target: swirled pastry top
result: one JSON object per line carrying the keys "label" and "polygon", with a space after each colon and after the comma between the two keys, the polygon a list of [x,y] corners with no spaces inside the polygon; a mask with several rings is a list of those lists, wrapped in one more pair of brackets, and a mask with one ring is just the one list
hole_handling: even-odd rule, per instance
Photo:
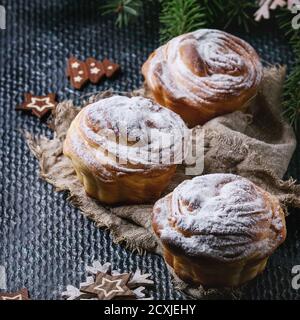
{"label": "swirled pastry top", "polygon": [[161,104],[172,105],[172,103],[182,107],[189,106],[200,109],[204,121],[216,115],[234,111],[242,106],[255,95],[262,78],[262,66],[255,50],[245,41],[225,32],[211,29],[201,29],[194,32],[182,35],[171,40],[165,45],[159,48],[152,54],[144,65],[142,71],[148,87]]}
{"label": "swirled pastry top", "polygon": [[83,108],[71,124],[64,146],[64,152],[69,156],[74,158],[82,164],[93,170],[97,174],[103,174],[103,167],[108,166],[110,169],[103,178],[108,179],[114,174],[119,174],[147,170],[159,170],[174,164],[182,154],[182,142],[185,137],[189,137],[190,133],[181,118],[175,113],[155,103],[151,100],[141,97],[114,96],[99,101]]}
{"label": "swirled pastry top", "polygon": [[181,254],[196,257],[204,257],[227,262],[236,261],[246,258],[263,258],[271,254],[279,244],[283,242],[286,235],[284,214],[277,199],[248,180],[239,176],[228,174],[212,174],[202,176],[183,182],[170,194],[157,202],[154,208],[153,223],[154,230],[165,246],[175,254]]}

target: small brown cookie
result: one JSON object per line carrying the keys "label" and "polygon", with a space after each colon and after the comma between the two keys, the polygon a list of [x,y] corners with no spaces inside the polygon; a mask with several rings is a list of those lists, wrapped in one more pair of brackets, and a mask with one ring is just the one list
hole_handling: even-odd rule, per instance
{"label": "small brown cookie", "polygon": [[57,104],[56,100],[56,95],[51,93],[45,96],[35,96],[30,93],[26,93],[25,96],[25,100],[21,105],[17,107],[17,110],[30,111],[31,113],[39,118],[43,117],[55,108]]}
{"label": "small brown cookie", "polygon": [[88,72],[90,82],[94,84],[98,84],[104,77],[105,75],[105,71],[104,66],[102,62],[90,57],[85,61]]}
{"label": "small brown cookie", "polygon": [[105,69],[105,73],[108,78],[111,78],[117,74],[120,70],[120,65],[112,62],[110,60],[106,59],[102,62],[103,64]]}
{"label": "small brown cookie", "polygon": [[80,90],[82,89],[84,85],[88,82],[89,78],[89,75],[85,62],[82,61],[74,57],[70,57],[68,60],[67,71],[67,76],[70,78],[71,84],[75,89]]}

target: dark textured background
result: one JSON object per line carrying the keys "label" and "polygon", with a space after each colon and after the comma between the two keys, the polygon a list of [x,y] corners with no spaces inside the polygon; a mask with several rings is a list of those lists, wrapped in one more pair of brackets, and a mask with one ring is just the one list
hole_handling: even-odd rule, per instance
{"label": "dark textured background", "polygon": [[[114,26],[114,19],[101,17],[99,10],[100,0],[30,0],[8,0],[0,2],[7,9],[7,30],[0,30],[0,223],[0,265],[5,265],[7,272],[8,290],[17,290],[22,287],[27,287],[34,299],[56,299],[67,283],[77,285],[84,277],[84,266],[96,259],[112,262],[115,269],[130,271],[138,267],[153,274],[156,285],[152,293],[156,299],[182,299],[182,295],[173,289],[170,277],[162,258],[152,255],[139,256],[128,251],[118,245],[113,244],[109,233],[98,229],[75,209],[67,203],[65,194],[54,192],[53,187],[39,178],[38,164],[31,154],[23,139],[20,129],[26,129],[35,134],[50,134],[46,126],[34,117],[15,111],[16,105],[22,102],[24,92],[30,91],[37,95],[56,92],[60,101],[67,98],[77,98],[82,94],[73,90],[65,76],[66,59],[71,54],[83,59],[90,56],[101,59],[107,57],[122,64],[123,74],[116,80],[106,80],[97,86],[89,85],[83,93],[95,92],[109,88],[117,90],[131,90],[141,85],[140,67],[150,52],[158,46],[158,23],[156,10],[147,7],[147,15],[141,18],[138,24],[120,30]],[[249,299],[300,299],[300,293],[291,288],[291,270],[293,265],[300,264],[299,245],[300,211],[293,211],[287,220],[288,230],[288,239],[271,258],[266,272],[248,285],[242,298]],[[282,40],[277,30],[263,28],[249,34],[232,33],[240,35],[255,47],[266,62],[293,65],[293,56],[291,50]],[[288,175],[299,179],[299,150],[293,159]]]}

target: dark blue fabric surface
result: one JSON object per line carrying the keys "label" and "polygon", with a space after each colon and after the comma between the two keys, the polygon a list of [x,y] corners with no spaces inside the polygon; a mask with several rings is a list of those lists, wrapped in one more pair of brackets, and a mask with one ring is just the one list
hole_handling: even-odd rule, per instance
{"label": "dark blue fabric surface", "polygon": [[[51,92],[56,92],[60,101],[67,98],[78,99],[80,95],[112,88],[116,90],[126,91],[139,87],[142,83],[140,68],[150,52],[158,46],[158,23],[156,10],[149,8],[138,24],[122,29],[115,27],[114,20],[109,17],[103,18],[99,11],[100,0],[30,0],[8,0],[0,2],[7,8],[7,30],[0,30],[0,210],[0,265],[6,266],[8,289],[13,291],[27,286],[33,299],[50,299],[59,298],[59,293],[64,290],[66,284],[77,284],[84,279],[84,266],[96,259],[112,262],[115,269],[122,271],[131,271],[138,267],[143,271],[152,273],[156,285],[151,294],[157,299],[182,299],[182,295],[173,289],[170,277],[162,258],[152,255],[139,256],[126,250],[121,246],[113,244],[109,233],[95,228],[92,222],[83,217],[78,210],[69,205],[64,194],[55,192],[52,186],[39,179],[38,164],[24,142],[20,129],[25,129],[35,134],[51,135],[47,127],[34,117],[15,111],[15,106],[23,101],[23,93],[28,92],[41,95]],[[288,219],[288,240],[272,257],[265,273],[249,284],[244,293],[243,299],[299,299],[300,294],[291,287],[291,270],[293,265],[300,264],[299,241],[300,218],[299,211],[295,210]],[[123,72],[116,80],[107,80],[96,86],[89,85],[82,92],[74,91],[65,76],[66,59],[71,54],[82,59],[92,56],[101,59],[107,57],[121,64]],[[284,63],[292,67],[293,57],[291,50],[284,42],[277,31],[259,31],[249,34],[236,33],[254,45],[265,61],[271,63]],[[297,151],[288,174],[299,178],[299,153]]]}

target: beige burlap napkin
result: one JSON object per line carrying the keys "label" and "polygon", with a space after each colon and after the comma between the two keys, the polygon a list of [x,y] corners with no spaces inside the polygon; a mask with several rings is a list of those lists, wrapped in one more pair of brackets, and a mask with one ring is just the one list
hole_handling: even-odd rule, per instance
{"label": "beige burlap napkin", "polygon": [[[201,127],[204,132],[205,142],[204,173],[223,172],[235,173],[248,178],[260,186],[277,196],[284,207],[289,206],[300,207],[300,186],[291,180],[285,181],[281,180],[286,171],[296,146],[296,140],[292,129],[281,117],[281,95],[283,83],[285,76],[285,67],[272,67],[264,70],[264,77],[261,89],[257,96],[251,103],[248,113],[238,112],[216,118],[210,121]],[[125,244],[128,248],[140,252],[147,251],[161,254],[161,247],[151,229],[151,205],[144,205],[113,207],[107,207],[87,196],[81,184],[77,179],[71,163],[62,153],[62,144],[70,124],[81,108],[73,106],[72,101],[64,101],[57,106],[53,119],[52,127],[54,131],[53,140],[45,137],[35,137],[26,132],[26,140],[31,150],[39,161],[41,177],[56,187],[58,191],[69,191],[69,201],[80,209],[86,216],[95,221],[97,226],[109,229],[113,237],[114,241]],[[181,281],[177,278],[176,283],[183,290],[195,298],[206,297],[211,294],[201,289],[192,288]],[[179,167],[176,175],[166,193],[172,191],[183,179],[190,179],[192,176],[185,176],[185,171],[183,167]],[[110,91],[89,98],[89,103],[113,95]],[[142,89],[129,95],[145,94]],[[231,296],[236,294],[230,291]],[[221,294],[219,290],[217,296]]]}

